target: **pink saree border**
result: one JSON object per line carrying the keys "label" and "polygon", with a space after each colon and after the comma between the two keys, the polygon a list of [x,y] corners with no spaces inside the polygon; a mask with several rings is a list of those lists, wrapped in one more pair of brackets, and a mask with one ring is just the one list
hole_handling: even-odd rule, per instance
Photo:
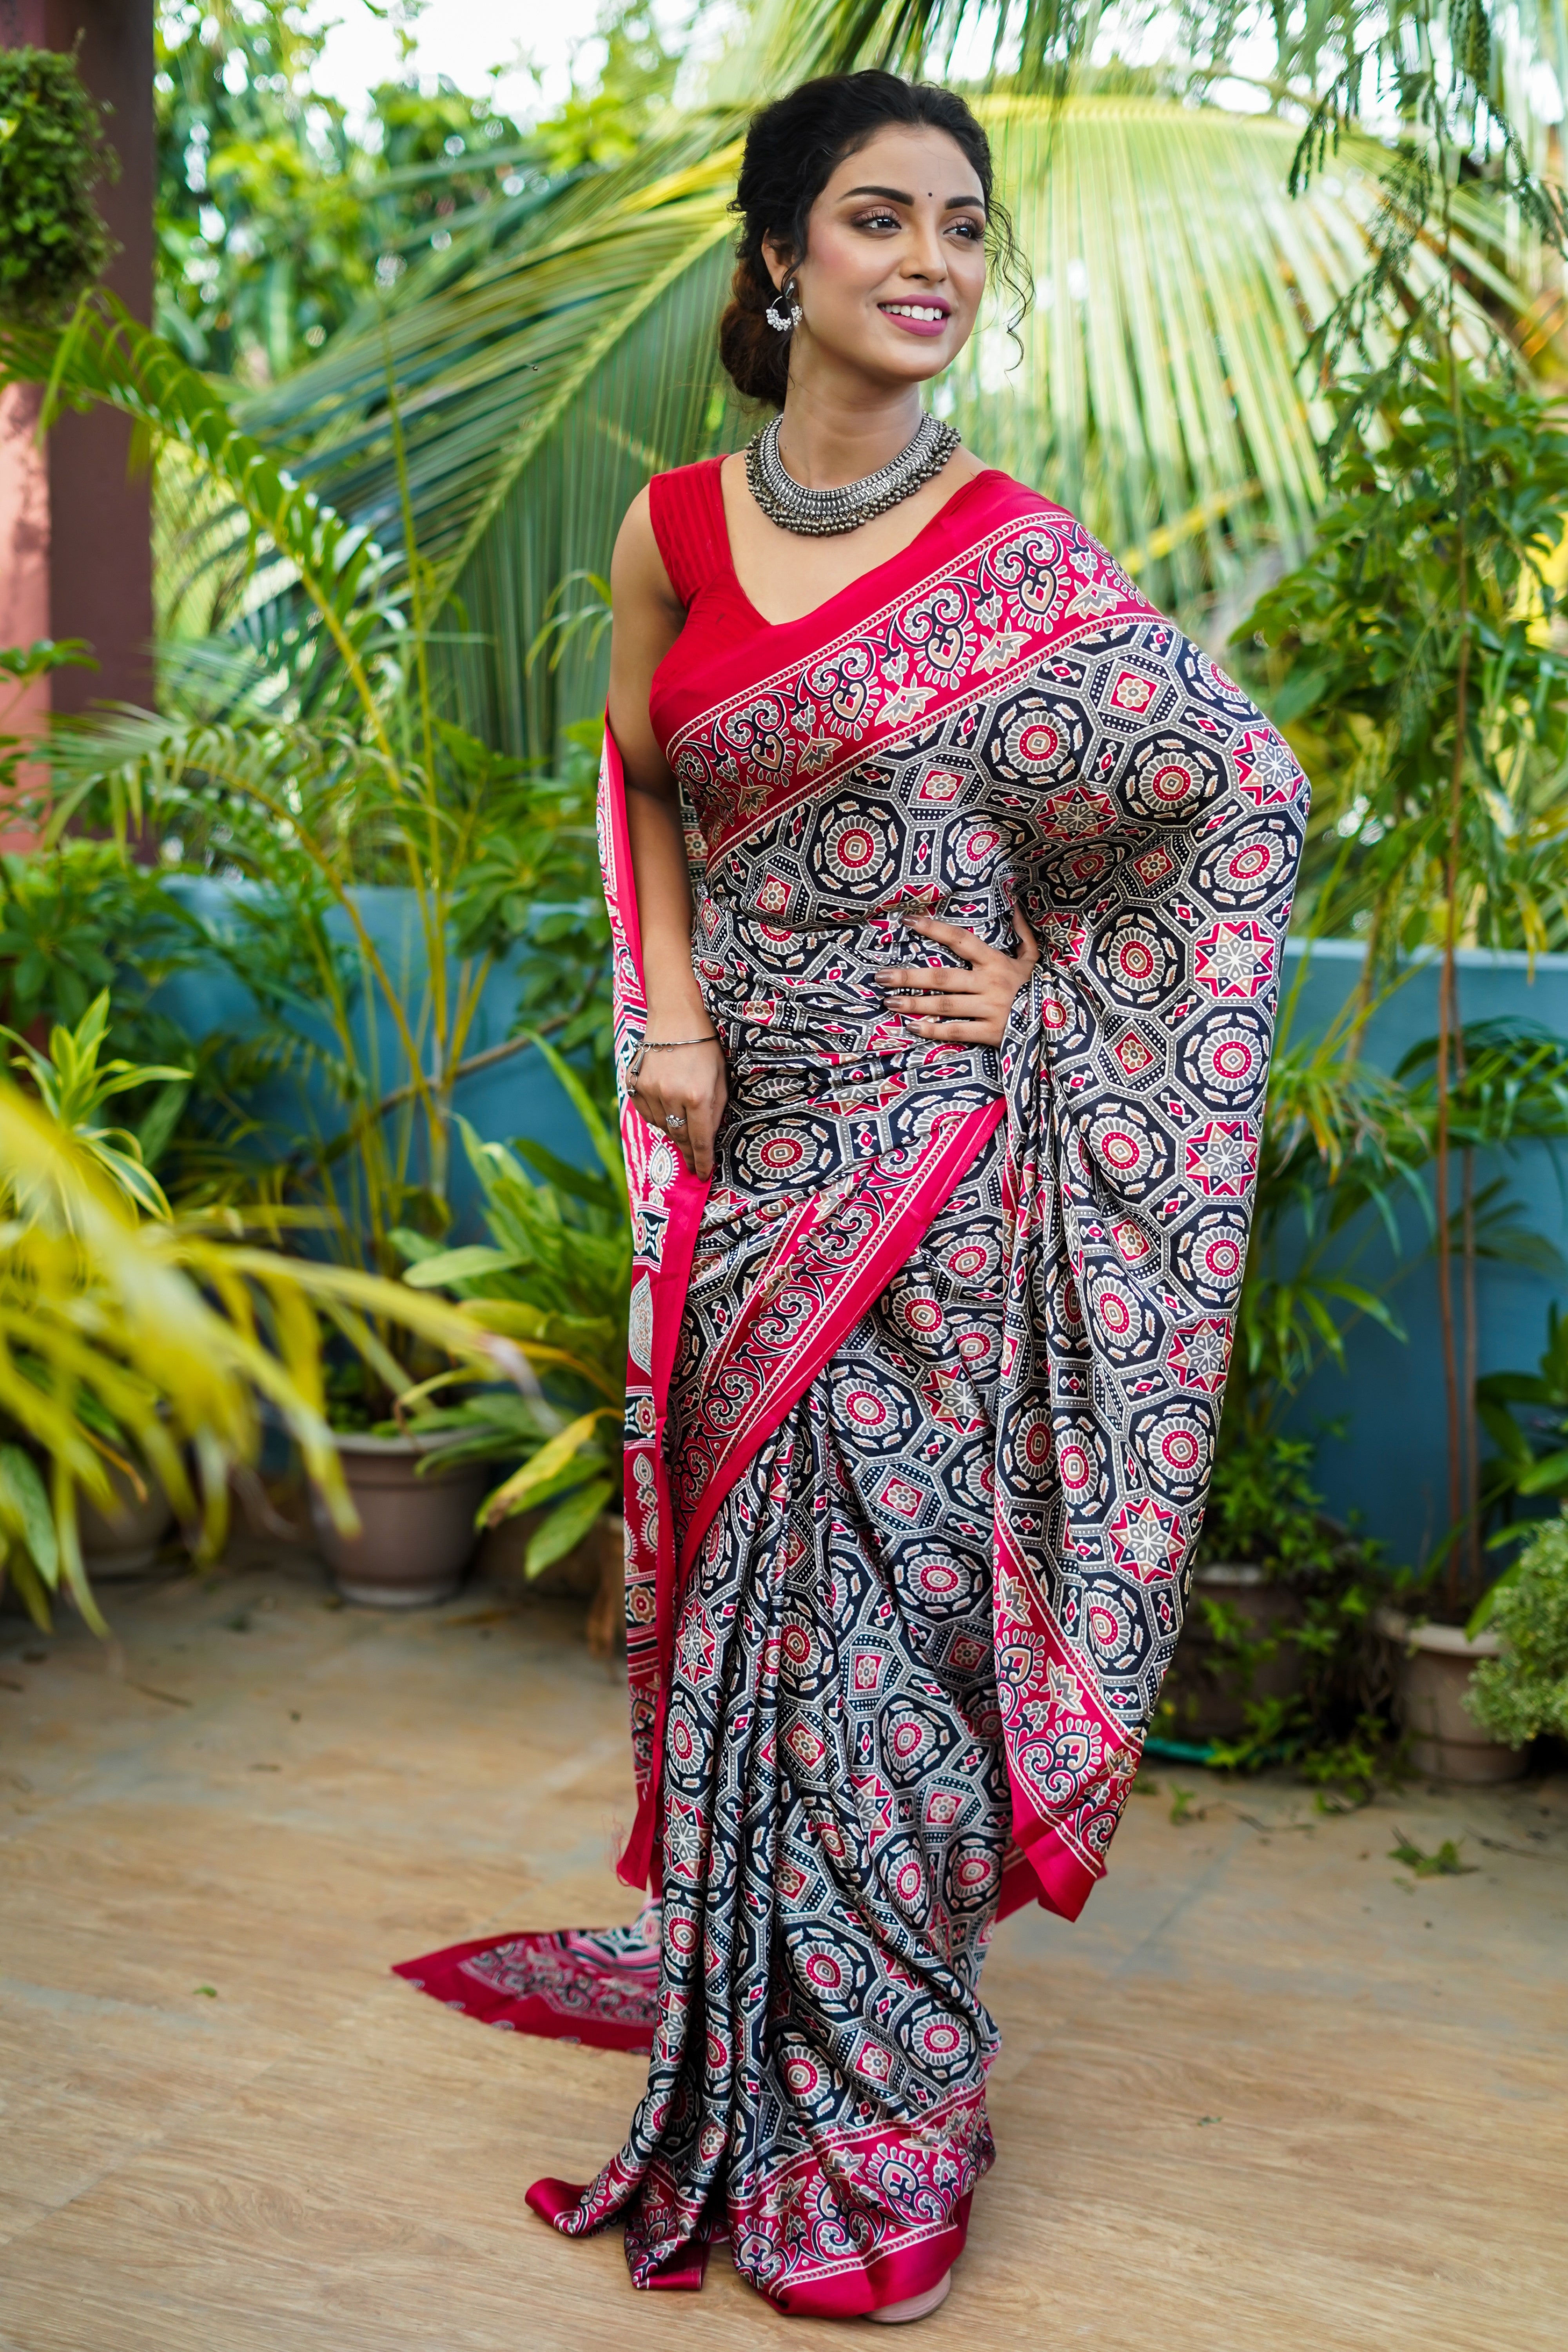
{"label": "pink saree border", "polygon": [[[1006,1115],[1001,1097],[947,1123],[928,1143],[914,1169],[888,1188],[888,1214],[852,1261],[833,1268],[833,1289],[795,1342],[777,1353],[758,1385],[759,1402],[731,1436],[710,1470],[699,1505],[689,1518],[680,1554],[681,1570],[688,1569],[720,1506],[761,1445],[774,1433],[844,1337],[903,1264]],[[756,1286],[710,1373],[715,1380],[731,1364],[776,1297],[765,1276]],[[780,1252],[800,1253],[834,1203],[813,1202],[814,1214],[780,1237]],[[801,1262],[795,1254],[792,1277]]]}
{"label": "pink saree border", "polygon": [[[1138,1767],[1142,1743],[1112,1716],[1085,1660],[1073,1649],[1047,1604],[1016,1540],[998,1512],[994,1534],[994,1619],[1005,1747],[1012,1798],[1014,1841],[1037,1885],[1032,1891],[1016,1863],[1004,1871],[1001,1916],[1020,1906],[1034,1890],[1044,1906],[1070,1920],[1077,1919],[1106,1867],[1104,1855]],[[1037,1652],[1044,1668],[1012,1683],[1000,1672],[1000,1663],[1016,1645]]]}
{"label": "pink saree border", "polygon": [[[719,2236],[769,2239],[776,2248],[780,2270],[759,2290],[775,2308],[790,2315],[852,2318],[925,2292],[944,2275],[964,2248],[975,2180],[990,2168],[994,2154],[982,2085],[958,2093],[913,2124],[875,2123],[828,2135],[804,2151],[750,2199],[729,2198],[721,2221],[711,2208],[696,2212],[658,2165],[646,2176],[614,2163],[590,2186],[546,2177],[531,2185],[524,2200],[542,2220],[576,2236],[613,2218],[639,2182],[652,2180],[659,2210],[687,2234],[665,2262],[640,2265],[637,2284],[646,2290],[699,2290],[711,2244]],[[859,2200],[880,2166],[891,2163],[928,2205],[950,2201],[947,2210],[900,2215],[872,2199],[889,2224],[875,2246],[828,2253],[806,2243],[812,2210],[836,2214]]]}
{"label": "pink saree border", "polygon": [[598,803],[599,846],[611,931],[616,1058],[622,1083],[621,1130],[633,1220],[634,1249],[624,1454],[628,1672],[633,1749],[639,1802],[634,1827],[616,1870],[625,1884],[640,1888],[658,1882],[654,1803],[673,1629],[674,1513],[662,1449],[667,1402],[684,1300],[709,1183],[689,1171],[672,1147],[637,1112],[625,1088],[625,1073],[646,1028],[647,1009],[640,934],[621,754],[606,722]]}
{"label": "pink saree border", "polygon": [[392,1967],[392,1972],[447,2007],[498,2029],[646,2055],[651,2052],[654,2028],[595,2016],[589,2009],[577,2013],[553,2006],[542,1994],[511,1995],[465,1969],[464,1962],[496,1950],[499,1938],[491,1933]]}
{"label": "pink saree border", "polygon": [[[823,791],[840,770],[922,731],[978,692],[992,696],[1083,635],[1125,622],[1162,618],[1127,575],[1070,513],[1001,476],[992,497],[1005,515],[955,553],[951,548],[940,562],[807,657],[795,656],[760,680],[747,679],[679,729],[668,746],[670,766],[694,797],[703,822],[708,866],[806,794]],[[1045,533],[1054,543],[1053,594],[1048,607],[1035,608],[1004,575],[1010,543]],[[735,793],[733,811],[710,832],[703,801],[733,786],[742,755],[777,772],[773,790]],[[881,679],[902,679],[887,692]]]}

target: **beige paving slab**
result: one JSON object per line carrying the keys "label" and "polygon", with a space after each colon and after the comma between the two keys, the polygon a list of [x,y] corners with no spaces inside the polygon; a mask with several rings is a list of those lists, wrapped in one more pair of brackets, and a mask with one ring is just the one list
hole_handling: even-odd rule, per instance
{"label": "beige paving slab", "polygon": [[[566,2242],[526,2213],[521,2192],[542,2172],[584,2178],[618,2145],[644,2073],[638,2059],[484,2032],[386,1976],[391,1960],[470,1933],[626,1916],[610,1864],[631,1810],[621,1687],[585,1654],[574,1610],[491,1585],[415,1619],[337,1609],[310,1556],[255,1549],[216,1581],[170,1577],[113,1596],[114,1645],[0,1622],[0,2352],[619,2352],[844,2341],[844,2328],[775,2315],[716,2257],[701,2296],[632,2295],[616,2239]],[[1408,1788],[1356,1815],[1327,1818],[1283,1778],[1238,1787],[1156,1766],[1130,1808],[1109,1879],[1075,1928],[1031,1911],[1000,1929],[985,1987],[1005,2034],[991,2091],[999,2165],[977,2193],[971,2243],[948,2306],[921,2329],[921,2345],[1040,2352],[1129,2336],[1174,2352],[1560,2352],[1568,2280],[1568,1778],[1476,1795]],[[1455,1836],[1471,1874],[1417,1882],[1388,1858],[1397,1827],[1428,1850]]]}

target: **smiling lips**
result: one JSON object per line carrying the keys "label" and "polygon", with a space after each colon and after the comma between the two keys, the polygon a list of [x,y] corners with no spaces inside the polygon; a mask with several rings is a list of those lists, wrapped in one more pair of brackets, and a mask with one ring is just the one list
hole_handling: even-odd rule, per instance
{"label": "smiling lips", "polygon": [[940,337],[945,327],[949,315],[948,306],[934,302],[904,301],[896,303],[882,303],[878,306],[883,314],[905,331],[928,339]]}

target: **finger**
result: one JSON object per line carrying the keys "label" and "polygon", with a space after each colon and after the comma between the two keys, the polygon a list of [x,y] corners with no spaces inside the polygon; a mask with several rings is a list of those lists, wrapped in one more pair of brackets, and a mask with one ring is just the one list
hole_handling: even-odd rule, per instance
{"label": "finger", "polygon": [[922,989],[970,983],[973,976],[967,964],[928,964],[913,967],[883,968],[871,975],[879,985]]}
{"label": "finger", "polygon": [[993,975],[966,968],[942,967],[916,972],[889,993],[899,994],[969,996],[994,990],[995,982]]}
{"label": "finger", "polygon": [[1038,940],[1028,921],[1020,904],[1015,904],[1012,909],[1012,919],[1015,930],[1023,943],[1038,958],[1041,952]]}
{"label": "finger", "polygon": [[971,1046],[995,1043],[995,1024],[932,1020],[918,1020],[910,1023],[910,1027],[926,1042],[949,1043]]}
{"label": "finger", "polygon": [[[688,1129],[684,1120],[689,1116],[678,1101],[660,1097],[648,1101],[639,1101],[637,1107],[647,1122],[657,1132],[667,1135],[669,1141],[679,1149],[685,1144]],[[672,1114],[679,1122],[673,1129],[669,1123]]]}
{"label": "finger", "polygon": [[910,919],[908,928],[934,938],[940,944],[950,947],[968,959],[973,952],[981,953],[994,952],[972,930],[932,918]]}
{"label": "finger", "polygon": [[727,1087],[722,1079],[715,1086],[689,1093],[672,1086],[661,1095],[654,1124],[661,1128],[689,1170],[705,1178],[712,1172],[714,1141],[727,1099]]}
{"label": "finger", "polygon": [[897,968],[876,974],[880,985],[899,989],[922,991],[971,987],[977,984],[975,972],[968,964],[932,963],[915,967]]}
{"label": "finger", "polygon": [[977,1018],[977,999],[983,1003],[979,991],[964,996],[956,992],[910,994],[889,999],[890,1010],[906,1014],[918,1012],[928,1015]]}
{"label": "finger", "polygon": [[719,1116],[710,1110],[696,1110],[690,1116],[690,1125],[686,1137],[689,1153],[689,1164],[699,1178],[705,1180],[711,1175],[713,1168],[713,1148]]}

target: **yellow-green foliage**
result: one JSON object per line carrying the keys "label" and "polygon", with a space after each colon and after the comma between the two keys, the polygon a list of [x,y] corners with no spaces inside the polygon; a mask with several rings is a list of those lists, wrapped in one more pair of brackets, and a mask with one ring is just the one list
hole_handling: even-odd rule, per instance
{"label": "yellow-green foliage", "polygon": [[264,1404],[285,1424],[340,1527],[354,1525],[323,1409],[322,1324],[384,1355],[368,1318],[386,1319],[469,1359],[510,1360],[504,1342],[486,1338],[458,1309],[353,1269],[281,1256],[253,1244],[228,1219],[194,1225],[137,1212],[146,1204],[114,1181],[114,1171],[11,1084],[0,1080],[0,1559],[37,1622],[47,1624],[49,1595],[64,1585],[91,1624],[104,1630],[84,1575],[77,1530],[78,1495],[112,1510],[110,1468],[142,1466],[163,1486],[182,1522],[207,1553],[217,1549],[226,1528],[229,1470],[257,1460]]}

